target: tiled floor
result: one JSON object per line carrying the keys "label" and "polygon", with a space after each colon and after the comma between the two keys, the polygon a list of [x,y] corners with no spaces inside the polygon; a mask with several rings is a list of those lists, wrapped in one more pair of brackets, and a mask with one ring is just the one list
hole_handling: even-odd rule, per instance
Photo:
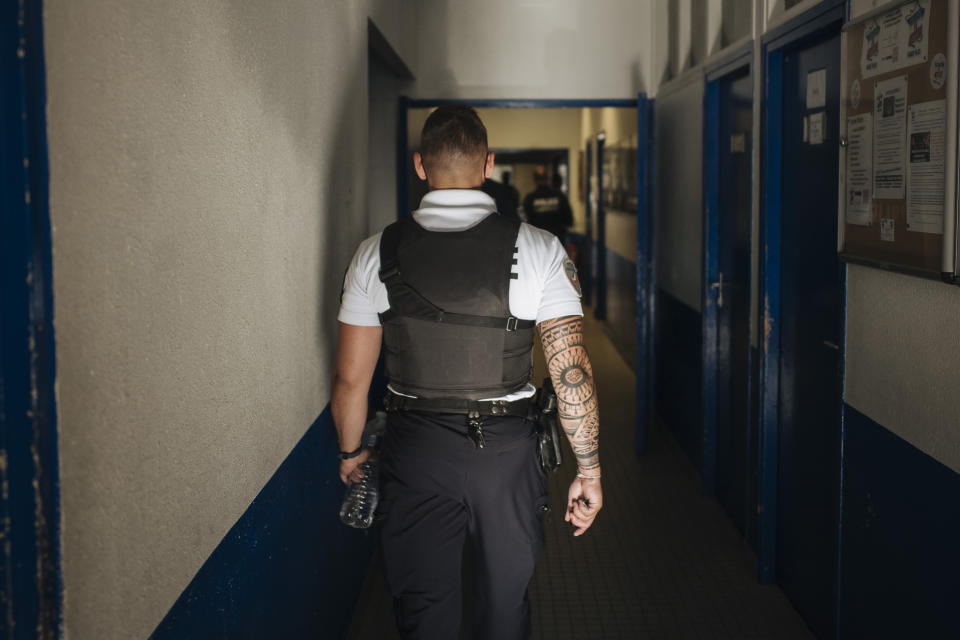
{"label": "tiled floor", "polygon": [[[753,560],[738,532],[716,502],[700,497],[698,476],[667,431],[656,425],[649,434],[648,451],[641,457],[634,454],[634,376],[607,339],[599,322],[587,321],[587,338],[600,394],[602,467],[605,505],[593,527],[584,536],[574,539],[562,516],[567,487],[575,471],[569,454],[564,468],[551,476],[550,494],[553,515],[547,521],[547,547],[528,591],[533,609],[533,638],[548,640],[585,639],[770,639],[813,638],[795,610],[778,587],[761,585],[756,580]],[[384,590],[378,560],[371,565],[349,634],[353,640],[393,638],[391,600]],[[462,638],[468,638],[470,607],[466,607]]]}

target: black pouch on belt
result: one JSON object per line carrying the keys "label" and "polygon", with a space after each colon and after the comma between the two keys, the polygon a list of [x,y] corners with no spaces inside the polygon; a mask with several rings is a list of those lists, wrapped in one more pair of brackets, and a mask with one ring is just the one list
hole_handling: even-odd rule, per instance
{"label": "black pouch on belt", "polygon": [[547,377],[543,382],[537,394],[536,405],[536,419],[540,459],[541,465],[545,472],[555,471],[561,467],[562,460],[561,433],[557,408],[557,400],[551,378]]}

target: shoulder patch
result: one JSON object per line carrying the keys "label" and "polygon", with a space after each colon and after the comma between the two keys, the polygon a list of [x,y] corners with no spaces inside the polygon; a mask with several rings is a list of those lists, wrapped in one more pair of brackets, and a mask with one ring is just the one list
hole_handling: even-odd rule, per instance
{"label": "shoulder patch", "polygon": [[565,259],[563,264],[565,273],[570,283],[579,297],[582,297],[582,292],[576,267],[572,260],[569,257]]}

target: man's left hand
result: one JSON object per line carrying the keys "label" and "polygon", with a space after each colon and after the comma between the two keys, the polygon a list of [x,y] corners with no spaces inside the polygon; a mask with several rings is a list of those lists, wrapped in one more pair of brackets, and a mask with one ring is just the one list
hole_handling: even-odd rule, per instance
{"label": "man's left hand", "polygon": [[573,536],[580,536],[592,525],[599,511],[602,507],[602,491],[600,478],[588,479],[575,477],[568,490],[568,503],[564,521],[570,522],[576,527]]}

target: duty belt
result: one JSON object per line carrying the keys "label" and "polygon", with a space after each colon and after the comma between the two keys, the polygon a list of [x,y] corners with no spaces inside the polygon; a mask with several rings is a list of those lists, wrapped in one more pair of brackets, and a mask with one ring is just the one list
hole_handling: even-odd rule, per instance
{"label": "duty belt", "polygon": [[465,414],[468,431],[467,436],[477,448],[484,448],[482,425],[484,417],[497,416],[513,416],[529,419],[534,406],[532,397],[512,401],[496,400],[477,400],[450,398],[417,398],[401,395],[388,390],[384,400],[385,407],[388,412],[401,411],[421,411],[446,414]]}

